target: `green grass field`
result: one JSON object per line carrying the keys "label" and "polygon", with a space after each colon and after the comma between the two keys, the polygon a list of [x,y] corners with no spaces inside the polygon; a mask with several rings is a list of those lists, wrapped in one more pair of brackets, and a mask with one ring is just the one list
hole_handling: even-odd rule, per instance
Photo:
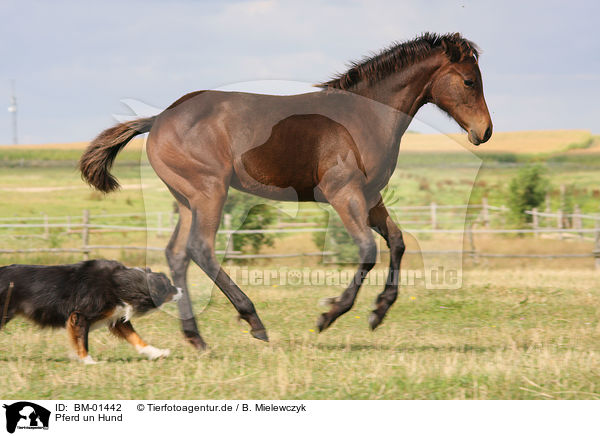
{"label": "green grass field", "polygon": [[[131,347],[102,330],[91,332],[89,349],[99,365],[85,366],[68,358],[69,348],[65,330],[41,330],[21,318],[13,321],[0,332],[0,397],[8,399],[36,398],[59,399],[168,399],[172,398],[255,399],[591,399],[600,397],[600,299],[599,274],[593,267],[593,259],[522,260],[482,260],[476,264],[466,258],[462,288],[451,291],[426,289],[423,285],[402,285],[398,299],[382,326],[375,332],[368,331],[367,318],[380,286],[365,285],[354,308],[321,335],[314,332],[317,316],[324,310],[317,301],[340,294],[344,286],[242,285],[253,301],[270,334],[271,342],[263,343],[251,338],[246,324],[237,322],[235,309],[195,266],[190,267],[190,281],[200,329],[210,348],[201,355],[188,346],[180,333],[175,304],[133,322],[143,338],[156,347],[172,349],[170,358],[151,362],[139,357]],[[445,153],[403,151],[390,185],[394,205],[479,203],[484,195],[496,206],[505,203],[509,182],[523,163],[539,161],[549,169],[552,208],[558,207],[560,184],[569,186],[571,198],[586,214],[600,211],[600,153],[592,153],[598,139],[587,147],[569,147],[587,141],[584,133],[562,134],[548,146],[536,145],[537,154],[519,153],[509,147],[497,153],[491,150],[475,155],[468,150]],[[0,217],[80,216],[84,208],[93,215],[172,210],[172,198],[146,165],[139,169],[140,145],[119,156],[115,172],[124,189],[107,197],[92,191],[82,182],[75,168],[82,147],[0,149]],[[591,252],[591,241],[477,236],[475,244],[486,251],[538,253],[557,251],[576,253]],[[33,248],[41,246],[79,246],[80,235],[51,230],[48,240],[39,238],[41,230],[0,231],[3,248]],[[169,236],[126,231],[93,233],[91,243],[166,246]],[[147,263],[155,270],[168,271],[162,254],[99,249],[92,256],[114,258],[132,266]],[[305,267],[335,270],[349,265],[320,264],[317,258],[244,261],[248,268],[264,269]],[[72,254],[0,254],[0,265],[12,263],[58,263],[79,261],[82,257]],[[312,238],[297,235],[279,238],[262,252],[316,251]],[[424,237],[419,242],[423,249],[449,248],[458,243],[450,238]],[[421,268],[420,257],[412,254],[402,263],[407,268]],[[118,221],[143,226],[146,222],[143,217]],[[408,249],[419,247],[411,235],[407,235]],[[384,255],[376,270],[385,269],[387,261]],[[524,144],[533,141],[531,135],[525,135]]]}
{"label": "green grass field", "polygon": [[[100,364],[88,367],[69,360],[65,331],[40,331],[22,320],[12,322],[0,336],[0,382],[2,398],[135,399],[210,399],[547,399],[592,399],[600,397],[600,292],[595,271],[552,272],[547,270],[497,271],[470,271],[461,290],[448,292],[405,286],[388,318],[376,332],[369,332],[366,319],[378,288],[368,285],[361,292],[355,308],[322,334],[313,332],[315,320],[322,309],[315,305],[320,298],[338,294],[340,288],[296,287],[246,287],[270,333],[271,343],[262,343],[250,337],[245,324],[238,323],[230,303],[216,290],[207,308],[200,315],[198,324],[211,349],[200,355],[183,341],[172,306],[164,313],[158,312],[133,323],[141,334],[153,345],[172,349],[169,359],[150,362],[139,357],[127,344],[100,330],[91,333],[90,350]],[[196,306],[202,306],[205,300],[196,299]]]}

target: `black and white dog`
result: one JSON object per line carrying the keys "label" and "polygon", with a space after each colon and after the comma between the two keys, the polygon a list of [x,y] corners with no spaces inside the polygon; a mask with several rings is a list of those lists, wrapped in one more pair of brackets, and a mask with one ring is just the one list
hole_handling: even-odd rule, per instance
{"label": "black and white dog", "polygon": [[104,260],[88,260],[76,264],[51,266],[25,265],[13,265],[0,267],[0,329],[16,315],[21,315],[44,327],[65,327],[79,359],[87,364],[96,363],[88,353],[88,332],[105,324],[117,336],[127,340],[141,354],[151,359],[169,356],[169,350],[156,348],[144,342],[134,330],[130,320],[134,316],[140,316],[170,301],[177,301],[182,295],[181,289],[174,287],[164,273],[153,273],[150,269],[129,268],[116,261]]}

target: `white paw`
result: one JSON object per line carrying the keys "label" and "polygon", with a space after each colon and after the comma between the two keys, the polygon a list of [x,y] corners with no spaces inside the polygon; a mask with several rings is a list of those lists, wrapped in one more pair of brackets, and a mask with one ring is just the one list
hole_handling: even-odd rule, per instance
{"label": "white paw", "polygon": [[139,353],[151,360],[154,360],[160,358],[169,356],[171,350],[167,349],[161,349],[151,346],[152,345],[148,345],[139,349]]}
{"label": "white paw", "polygon": [[83,358],[81,358],[81,360],[84,364],[89,365],[95,364],[99,363],[97,362],[89,355],[88,355]]}
{"label": "white paw", "polygon": [[82,360],[80,358],[74,350],[69,350],[67,353],[67,358],[70,360],[74,361],[78,361]]}

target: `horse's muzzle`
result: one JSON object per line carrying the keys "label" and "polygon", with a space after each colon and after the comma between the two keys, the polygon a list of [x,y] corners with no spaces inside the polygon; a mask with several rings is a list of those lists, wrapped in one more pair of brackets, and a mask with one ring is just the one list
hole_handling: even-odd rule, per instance
{"label": "horse's muzzle", "polygon": [[468,138],[470,142],[476,146],[480,144],[488,141],[492,135],[492,131],[493,129],[491,123],[482,134],[478,133],[476,129],[470,129],[468,132]]}

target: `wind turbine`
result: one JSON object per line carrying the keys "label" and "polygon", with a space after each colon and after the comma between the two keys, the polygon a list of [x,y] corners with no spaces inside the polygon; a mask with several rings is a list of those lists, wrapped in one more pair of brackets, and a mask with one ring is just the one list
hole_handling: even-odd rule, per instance
{"label": "wind turbine", "polygon": [[8,112],[12,114],[12,118],[13,140],[13,144],[18,144],[18,136],[17,113],[17,104],[15,88],[15,81],[11,79],[11,83],[12,93],[10,99],[8,108]]}

